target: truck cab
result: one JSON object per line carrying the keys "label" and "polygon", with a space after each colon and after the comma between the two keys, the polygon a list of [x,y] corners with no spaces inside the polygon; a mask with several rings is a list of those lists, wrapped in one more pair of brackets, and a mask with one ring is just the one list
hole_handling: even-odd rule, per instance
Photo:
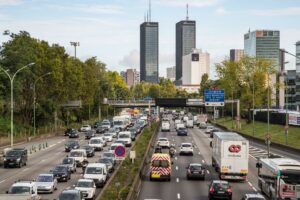
{"label": "truck cab", "polygon": [[27,149],[25,148],[12,148],[10,149],[5,149],[4,152],[4,157],[3,162],[4,168],[10,167],[11,166],[15,166],[21,168],[21,167],[26,165],[27,163],[28,156],[27,153]]}

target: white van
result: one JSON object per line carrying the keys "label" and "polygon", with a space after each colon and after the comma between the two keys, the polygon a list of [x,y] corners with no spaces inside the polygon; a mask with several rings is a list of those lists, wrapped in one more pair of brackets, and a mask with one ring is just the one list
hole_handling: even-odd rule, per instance
{"label": "white van", "polygon": [[84,179],[90,179],[94,180],[96,187],[99,188],[104,186],[106,182],[108,173],[107,170],[106,164],[102,163],[91,163],[89,164],[88,164],[85,170],[84,177],[83,175]]}
{"label": "white van", "polygon": [[85,149],[74,149],[73,151],[72,149],[69,155],[69,158],[74,158],[76,162],[76,166],[78,167],[82,166],[83,161],[86,161],[87,160],[87,156],[86,151]]}
{"label": "white van", "polygon": [[194,121],[192,120],[187,120],[186,123],[186,127],[189,128],[194,128]]}
{"label": "white van", "polygon": [[118,140],[123,141],[124,141],[126,147],[130,147],[132,144],[131,136],[131,132],[129,131],[122,131],[124,132],[119,132],[118,139]]}
{"label": "white van", "polygon": [[90,144],[88,145],[94,148],[94,149],[99,151],[103,150],[104,144],[105,142],[103,138],[101,137],[95,137],[90,139],[88,144]]}
{"label": "white van", "polygon": [[170,123],[167,121],[163,121],[162,124],[161,131],[170,131]]}

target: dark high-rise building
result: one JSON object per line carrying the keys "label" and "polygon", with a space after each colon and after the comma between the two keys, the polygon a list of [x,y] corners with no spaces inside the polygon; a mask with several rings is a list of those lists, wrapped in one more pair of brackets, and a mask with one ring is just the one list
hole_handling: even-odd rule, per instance
{"label": "dark high-rise building", "polygon": [[182,77],[182,57],[191,53],[192,49],[196,48],[196,21],[188,20],[188,16],[187,19],[176,23],[176,79],[177,81],[181,79]]}
{"label": "dark high-rise building", "polygon": [[158,67],[159,69],[159,26],[158,22],[145,22],[140,25],[140,80],[143,81],[157,83],[159,80]]}

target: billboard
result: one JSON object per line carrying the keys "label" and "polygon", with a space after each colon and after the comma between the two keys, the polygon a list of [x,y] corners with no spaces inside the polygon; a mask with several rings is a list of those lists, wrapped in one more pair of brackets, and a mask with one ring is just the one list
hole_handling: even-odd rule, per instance
{"label": "billboard", "polygon": [[300,126],[300,114],[288,114],[289,116],[289,125],[293,125]]}
{"label": "billboard", "polygon": [[156,106],[165,107],[186,107],[187,99],[185,98],[156,98],[155,101]]}

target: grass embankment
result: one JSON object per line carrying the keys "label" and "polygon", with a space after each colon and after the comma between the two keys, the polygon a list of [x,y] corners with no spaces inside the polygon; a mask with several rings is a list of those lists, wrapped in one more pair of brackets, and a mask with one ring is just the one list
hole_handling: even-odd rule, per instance
{"label": "grass embankment", "polygon": [[[288,136],[287,145],[286,142],[285,128],[283,125],[271,124],[268,126],[270,127],[271,141],[277,143],[289,146],[295,148],[300,149],[300,127],[290,126],[289,127],[288,132]],[[254,126],[254,136],[253,133],[253,126],[252,122],[248,123],[247,124],[246,120],[242,119],[241,122],[241,129],[239,132],[262,139],[265,139],[265,136],[267,132],[267,124],[268,123],[255,121]],[[216,120],[217,123],[226,127],[230,129],[232,129],[232,121],[231,117],[224,117],[226,118],[221,118]]]}
{"label": "grass embankment", "polygon": [[101,200],[123,199],[127,199],[126,198],[134,181],[135,176],[139,173],[139,168],[142,162],[151,138],[155,131],[157,126],[158,126],[158,122],[152,124],[151,128],[145,128],[136,142],[134,148],[132,149],[136,151],[136,158],[134,163],[132,163],[128,155],[126,158],[122,163],[116,175],[110,183],[106,189],[101,197]]}

